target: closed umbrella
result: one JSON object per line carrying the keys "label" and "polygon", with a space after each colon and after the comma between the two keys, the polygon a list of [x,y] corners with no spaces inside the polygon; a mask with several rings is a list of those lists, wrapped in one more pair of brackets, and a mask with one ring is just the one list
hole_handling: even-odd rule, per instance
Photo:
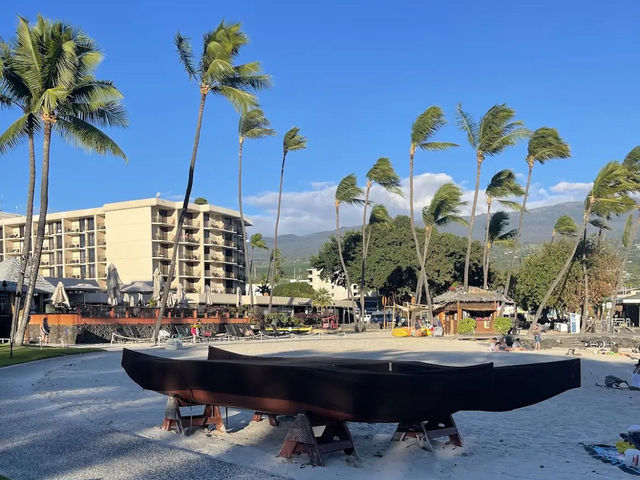
{"label": "closed umbrella", "polygon": [[236,303],[236,307],[240,307],[242,304],[242,293],[240,287],[237,287],[236,293],[237,293]]}
{"label": "closed umbrella", "polygon": [[164,279],[162,274],[158,267],[153,271],[153,282],[152,295],[152,299],[156,300],[160,300],[162,295],[162,291],[164,286]]}
{"label": "closed umbrella", "polygon": [[107,302],[111,305],[118,305],[121,301],[121,293],[122,283],[116,268],[113,264],[110,264],[107,269]]}
{"label": "closed umbrella", "polygon": [[178,283],[176,291],[176,302],[178,306],[183,307],[188,307],[188,303],[182,284]]}
{"label": "closed umbrella", "polygon": [[56,307],[60,307],[65,306],[68,308],[70,307],[70,303],[68,295],[64,287],[63,282],[59,281],[56,286],[51,298],[51,303]]}
{"label": "closed umbrella", "polygon": [[170,291],[168,294],[166,302],[166,306],[169,308],[172,308],[176,306],[176,297],[174,293]]}
{"label": "closed umbrella", "polygon": [[209,306],[213,305],[213,296],[211,288],[209,284],[206,284],[204,290],[204,301],[205,305]]}
{"label": "closed umbrella", "polygon": [[142,293],[138,293],[137,296],[137,304],[139,305],[143,305],[144,303],[144,298]]}

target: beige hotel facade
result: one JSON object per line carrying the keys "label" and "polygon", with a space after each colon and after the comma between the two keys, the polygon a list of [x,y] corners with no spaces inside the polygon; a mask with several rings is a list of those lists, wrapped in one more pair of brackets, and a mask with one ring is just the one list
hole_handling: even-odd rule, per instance
{"label": "beige hotel facade", "polygon": [[[178,215],[183,203],[154,198],[105,204],[98,208],[52,213],[47,215],[40,274],[46,277],[64,277],[82,279],[95,279],[104,286],[108,264],[115,265],[123,282],[151,281],[154,270],[158,268],[166,277],[169,269],[175,236],[179,234],[178,261],[173,286],[181,283],[188,293],[201,293],[207,283],[214,293],[236,293],[239,286],[244,293],[246,265],[240,216],[237,211],[211,205],[189,204],[186,218],[181,232],[176,232]],[[24,240],[25,216],[0,217],[0,260],[21,255]],[[38,219],[35,215],[32,231],[35,237]],[[245,218],[246,226],[252,224]]]}

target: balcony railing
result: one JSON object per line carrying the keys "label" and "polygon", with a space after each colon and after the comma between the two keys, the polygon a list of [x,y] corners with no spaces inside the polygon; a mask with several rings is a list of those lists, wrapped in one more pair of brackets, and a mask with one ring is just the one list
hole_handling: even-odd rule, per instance
{"label": "balcony railing", "polygon": [[152,217],[152,221],[153,223],[172,224],[172,217],[168,216],[154,215]]}
{"label": "balcony railing", "polygon": [[162,234],[158,233],[159,234],[154,235],[153,240],[160,241],[165,241],[172,242],[174,241],[174,237],[171,235],[166,234]]}
{"label": "balcony railing", "polygon": [[200,277],[200,273],[198,270],[190,269],[183,269],[181,273],[179,274],[182,276],[191,277],[195,277],[199,278]]}
{"label": "balcony railing", "polygon": [[183,260],[196,261],[200,260],[198,255],[188,254],[183,254],[182,257]]}
{"label": "balcony railing", "polygon": [[168,251],[163,251],[160,250],[153,252],[153,257],[160,258],[169,258],[169,254]]}
{"label": "balcony railing", "polygon": [[187,236],[188,237],[184,237],[181,239],[181,243],[198,244],[199,244],[199,240],[197,237]]}

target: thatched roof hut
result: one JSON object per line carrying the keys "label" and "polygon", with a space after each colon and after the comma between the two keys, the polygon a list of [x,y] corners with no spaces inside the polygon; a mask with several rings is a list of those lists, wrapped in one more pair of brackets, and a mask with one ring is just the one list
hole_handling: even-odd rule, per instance
{"label": "thatched roof hut", "polygon": [[434,304],[439,304],[442,309],[439,316],[446,333],[458,333],[458,322],[465,317],[470,317],[476,319],[476,333],[493,332],[493,321],[499,308],[504,304],[514,304],[513,300],[500,293],[475,287],[469,287],[467,292],[461,287],[454,290],[446,292],[438,296],[433,299]]}

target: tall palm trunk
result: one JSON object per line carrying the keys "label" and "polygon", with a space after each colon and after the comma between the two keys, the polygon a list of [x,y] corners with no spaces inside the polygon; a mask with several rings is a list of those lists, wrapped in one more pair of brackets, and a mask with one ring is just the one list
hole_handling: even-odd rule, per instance
{"label": "tall palm trunk", "polygon": [[624,255],[618,271],[615,285],[611,297],[612,307],[609,311],[607,317],[607,331],[611,333],[612,321],[616,305],[618,291],[622,285],[622,280],[628,260],[630,252],[633,246],[640,224],[640,213],[639,213],[632,230],[628,245],[626,246]]}
{"label": "tall palm trunk", "polygon": [[40,193],[40,210],[38,218],[38,224],[32,260],[30,281],[25,299],[22,317],[18,325],[15,341],[15,345],[22,346],[29,321],[31,305],[35,289],[40,263],[45,234],[46,218],[48,206],[48,190],[50,146],[52,128],[55,122],[55,117],[51,115],[43,115],[43,151]]}
{"label": "tall palm trunk", "polygon": [[[486,258],[483,264],[483,267],[487,273],[489,271],[490,261],[490,252],[492,248],[492,244],[487,245],[487,249]],[[487,286],[485,285],[484,289],[487,289]]]}
{"label": "tall palm trunk", "polygon": [[362,240],[363,244],[362,253],[361,271],[360,292],[360,310],[361,320],[363,320],[365,312],[365,294],[364,290],[365,284],[366,258],[367,253],[365,241],[366,229],[367,222],[366,221],[367,217],[366,217],[368,201],[370,190],[372,185],[372,181],[368,181],[365,196],[363,211]]}
{"label": "tall palm trunk", "polygon": [[475,189],[469,224],[469,230],[467,242],[467,249],[465,258],[464,277],[464,292],[468,291],[469,277],[469,269],[472,239],[473,226],[475,221],[477,201],[478,197],[482,162],[483,162],[483,156],[481,152],[477,152],[477,167]]}
{"label": "tall palm trunk", "polygon": [[550,244],[553,244],[555,236],[556,236],[556,232],[554,231],[553,230],[551,239]]}
{"label": "tall palm trunk", "polygon": [[[504,295],[509,296],[509,291],[513,264],[519,247],[523,224],[524,215],[526,211],[526,206],[531,180],[534,163],[532,160],[528,162],[528,174],[522,205],[520,212],[517,234],[516,235],[512,254],[507,271],[507,276],[504,291]],[[552,237],[551,243],[553,243],[553,235]]]}
{"label": "tall palm trunk", "polygon": [[483,259],[483,287],[486,291],[488,284],[488,265],[489,243],[489,233],[490,221],[491,201],[491,197],[487,197],[487,208],[486,221],[484,242]]}
{"label": "tall palm trunk", "polygon": [[423,247],[423,253],[420,271],[421,272],[419,280],[420,288],[416,296],[418,305],[421,300],[422,286],[424,286],[425,294],[427,302],[427,318],[431,324],[432,323],[433,317],[433,306],[427,279],[426,274],[426,262],[429,245],[433,227],[425,227],[425,239]]}
{"label": "tall palm trunk", "polygon": [[36,172],[35,159],[34,133],[30,131],[28,137],[29,161],[29,179],[27,200],[26,217],[24,232],[24,238],[22,251],[20,268],[16,284],[16,293],[14,299],[14,304],[10,329],[10,359],[13,355],[13,347],[15,340],[15,329],[18,324],[19,320],[20,311],[22,307],[22,293],[31,247],[33,208]]}
{"label": "tall palm trunk", "polygon": [[344,274],[348,296],[352,303],[353,312],[354,316],[354,323],[355,321],[357,326],[355,315],[355,310],[357,306],[352,291],[349,276],[343,256],[342,251],[341,244],[340,225],[340,221],[339,210],[340,206],[339,202],[335,202],[336,214],[336,234],[338,249],[339,256]]}
{"label": "tall palm trunk", "polygon": [[170,265],[167,281],[165,283],[160,303],[153,336],[153,340],[156,345],[162,321],[166,307],[167,299],[171,288],[171,284],[174,277],[180,238],[182,233],[182,229],[186,216],[193,183],[195,168],[203,115],[208,88],[201,87],[201,98],[191,159],[189,169],[188,180],[182,208],[179,214],[175,236],[173,243],[172,259]]}
{"label": "tall palm trunk", "polygon": [[586,261],[587,259],[586,250],[587,230],[585,229],[583,233],[583,244],[582,261],[583,283],[583,290],[584,294],[583,298],[582,319],[583,324],[586,324],[588,318],[589,308],[589,298],[588,277],[588,273]]}
{"label": "tall palm trunk", "polygon": [[[278,200],[276,222],[275,222],[274,245],[270,261],[267,281],[268,280],[271,286],[268,310],[268,314],[271,314],[272,307],[273,291],[275,287],[275,273],[276,267],[275,263],[276,259],[278,240],[278,231],[281,208],[281,200],[283,187],[284,167],[285,169],[286,152],[284,152],[282,160],[279,191]],[[273,268],[271,267],[273,262]]]}
{"label": "tall palm trunk", "polygon": [[[247,276],[247,258],[248,254],[247,250],[246,227],[243,213],[242,200],[242,167],[243,147],[244,137],[241,136],[239,140],[238,178],[238,198],[239,212],[241,219],[241,223],[243,242],[244,261],[245,269],[245,277],[248,277],[250,293],[250,306],[253,312],[254,302],[253,286],[250,271]],[[245,278],[245,286],[246,284],[247,278]]]}
{"label": "tall palm trunk", "polygon": [[562,268],[545,294],[536,312],[533,322],[533,324],[537,324],[542,312],[558,284],[567,273],[573,260],[583,234],[586,230],[589,218],[593,204],[593,200],[589,199],[584,212],[582,229],[577,237],[571,252]]}

